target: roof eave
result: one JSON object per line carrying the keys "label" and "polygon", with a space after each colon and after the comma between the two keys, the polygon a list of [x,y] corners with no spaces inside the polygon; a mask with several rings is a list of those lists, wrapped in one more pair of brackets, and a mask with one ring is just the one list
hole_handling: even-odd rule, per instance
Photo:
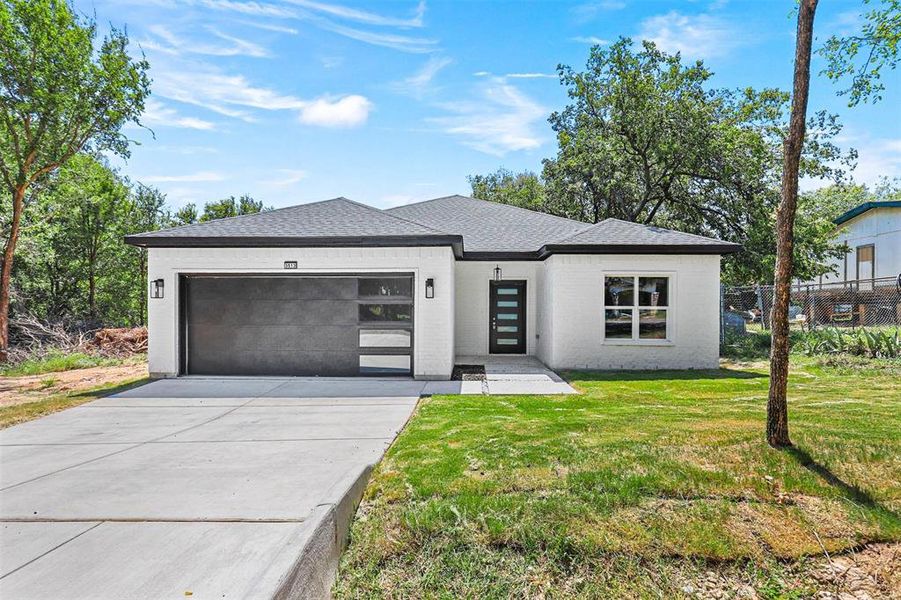
{"label": "roof eave", "polygon": [[901,207],[901,200],[891,200],[893,201],[866,202],[838,216],[833,222],[837,226],[841,225],[873,209],[882,208],[897,208]]}
{"label": "roof eave", "polygon": [[147,248],[232,248],[265,247],[378,247],[451,246],[458,257],[462,255],[463,236],[455,235],[411,236],[390,236],[302,237],[280,236],[165,236],[142,235],[126,235],[124,241],[131,245]]}
{"label": "roof eave", "polygon": [[724,242],[716,244],[649,244],[645,245],[629,244],[549,244],[542,247],[538,254],[538,258],[542,260],[553,254],[679,254],[702,255],[719,255],[735,253],[742,250],[742,245]]}

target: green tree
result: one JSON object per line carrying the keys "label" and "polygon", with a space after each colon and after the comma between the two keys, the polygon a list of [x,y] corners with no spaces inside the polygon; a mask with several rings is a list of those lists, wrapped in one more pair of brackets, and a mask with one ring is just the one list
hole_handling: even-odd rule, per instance
{"label": "green tree", "polygon": [[198,214],[197,206],[192,203],[187,204],[178,210],[173,216],[171,223],[174,226],[203,222],[248,214],[253,214],[269,209],[264,207],[262,201],[255,200],[249,195],[245,194],[237,198],[233,196],[215,201],[205,203],[202,213]]}
{"label": "green tree", "polygon": [[233,196],[205,204],[203,212],[199,219],[199,223],[217,219],[257,213],[264,210],[262,201],[256,201],[250,196],[245,194],[237,198]]}
{"label": "green tree", "polygon": [[797,209],[799,179],[802,166],[801,160],[805,142],[807,110],[809,94],[811,53],[814,21],[818,0],[800,0],[798,11],[791,114],[789,128],[783,144],[783,167],[781,181],[780,199],[776,213],[776,256],[771,324],[770,382],[767,409],[766,438],[770,445],[777,448],[791,446],[788,427],[787,388],[789,360],[789,319],[790,289],[793,272],[794,232]]}
{"label": "green tree", "polygon": [[178,226],[196,223],[198,219],[198,215],[196,205],[189,203],[177,210],[170,218],[169,226]]}
{"label": "green tree", "polygon": [[[685,65],[679,54],[668,55],[646,40],[637,49],[630,39],[622,38],[608,48],[593,46],[584,72],[562,65],[558,69],[571,103],[549,118],[558,140],[557,157],[545,161],[544,172],[548,196],[559,200],[566,215],[593,223],[611,217],[635,222],[661,225],[743,242],[756,222],[765,221],[775,207],[788,95],[780,91],[710,89],[708,83],[713,74],[699,61]],[[840,128],[834,116],[817,114],[803,164],[805,174],[818,177],[836,177],[839,173],[831,164],[843,158],[838,148],[828,141]]]}
{"label": "green tree", "polygon": [[485,175],[470,175],[467,179],[470,184],[473,198],[517,206],[523,208],[544,212],[550,212],[544,185],[539,176],[530,171],[514,173],[502,167],[493,172]]}
{"label": "green tree", "polygon": [[144,59],[134,60],[127,53],[128,38],[124,31],[113,29],[95,49],[96,25],[93,20],[76,16],[72,8],[63,0],[1,0],[0,12],[0,121],[0,177],[11,204],[0,279],[0,361],[6,361],[9,341],[8,333],[11,279],[21,223],[30,186],[82,151],[95,152],[107,151],[122,156],[129,155],[129,140],[121,131],[126,122],[138,123],[149,89],[148,64]]}
{"label": "green tree", "polygon": [[[138,183],[132,191],[131,202],[131,214],[126,227],[127,234],[158,230],[170,226],[170,218],[166,208],[166,196],[159,190],[153,187]],[[138,322],[143,325],[148,321],[146,312],[148,291],[147,272],[147,249],[131,246],[126,246],[131,266],[127,269],[128,277],[135,273],[140,286],[136,293],[131,294],[131,310],[136,312],[139,316]]]}
{"label": "green tree", "polygon": [[898,61],[898,47],[901,40],[901,0],[863,0],[866,5],[875,4],[879,6],[861,15],[864,24],[856,34],[844,36],[832,35],[817,52],[826,59],[827,65],[820,73],[837,82],[850,79],[850,85],[837,93],[848,96],[849,106],[854,106],[861,102],[877,101],[881,99],[884,88],[879,75],[884,68],[894,69]]}

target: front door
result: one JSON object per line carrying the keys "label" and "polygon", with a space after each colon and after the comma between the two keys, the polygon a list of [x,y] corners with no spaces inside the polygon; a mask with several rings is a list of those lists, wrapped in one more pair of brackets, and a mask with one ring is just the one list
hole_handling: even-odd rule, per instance
{"label": "front door", "polygon": [[493,354],[526,354],[526,281],[491,281],[490,285],[489,334],[489,352]]}

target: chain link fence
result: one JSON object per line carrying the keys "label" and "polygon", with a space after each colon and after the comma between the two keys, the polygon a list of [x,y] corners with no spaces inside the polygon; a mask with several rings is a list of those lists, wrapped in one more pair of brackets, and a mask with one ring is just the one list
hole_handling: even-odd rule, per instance
{"label": "chain link fence", "polygon": [[[801,283],[792,285],[789,313],[791,327],[804,330],[813,330],[821,328],[901,328],[901,274],[898,278],[889,277],[828,283]],[[769,330],[774,291],[772,285],[721,287],[721,342],[728,335],[737,335]]]}

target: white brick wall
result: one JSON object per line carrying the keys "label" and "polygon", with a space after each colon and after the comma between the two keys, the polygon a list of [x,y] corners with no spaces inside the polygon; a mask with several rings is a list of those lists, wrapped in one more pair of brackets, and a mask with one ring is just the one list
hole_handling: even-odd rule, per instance
{"label": "white brick wall", "polygon": [[[446,247],[424,248],[153,248],[149,250],[148,280],[165,279],[165,298],[150,299],[148,308],[149,330],[148,370],[156,376],[175,376],[178,371],[178,273],[285,273],[283,261],[299,261],[297,273],[414,272],[414,375],[419,378],[448,379],[451,373],[454,357],[454,287],[455,265],[452,250]],[[424,295],[424,281],[430,277],[435,279],[435,299],[425,300]]]}
{"label": "white brick wall", "polygon": [[[719,256],[699,255],[555,255],[546,260],[545,295],[551,299],[543,314],[549,323],[550,348],[542,351],[542,359],[553,368],[620,369],[664,369],[715,368],[718,364],[719,326]],[[605,273],[664,274],[671,277],[670,340],[665,342],[615,342],[603,340],[603,278]]]}
{"label": "white brick wall", "polygon": [[[419,378],[449,378],[456,355],[487,355],[489,287],[495,266],[501,266],[504,279],[527,281],[527,352],[554,368],[623,369],[712,368],[718,365],[719,307],[719,257],[679,255],[555,255],[544,261],[493,262],[455,261],[450,248],[156,248],[149,251],[149,279],[165,279],[165,298],[149,300],[149,363],[151,374],[173,377],[178,372],[178,273],[284,273],[283,262],[296,259],[299,273],[408,272],[415,273],[415,297],[414,375]],[[603,341],[602,288],[604,273],[666,274],[672,278],[671,339],[666,342],[613,343]],[[424,280],[435,278],[435,299],[424,299]]]}
{"label": "white brick wall", "polygon": [[455,322],[456,352],[458,356],[483,356],[488,354],[489,312],[489,285],[494,276],[494,268],[500,265],[504,280],[526,280],[526,315],[527,355],[536,354],[538,326],[542,307],[537,304],[538,288],[538,272],[543,269],[543,263],[536,261],[497,262],[479,261],[457,261],[456,266],[456,313]]}

